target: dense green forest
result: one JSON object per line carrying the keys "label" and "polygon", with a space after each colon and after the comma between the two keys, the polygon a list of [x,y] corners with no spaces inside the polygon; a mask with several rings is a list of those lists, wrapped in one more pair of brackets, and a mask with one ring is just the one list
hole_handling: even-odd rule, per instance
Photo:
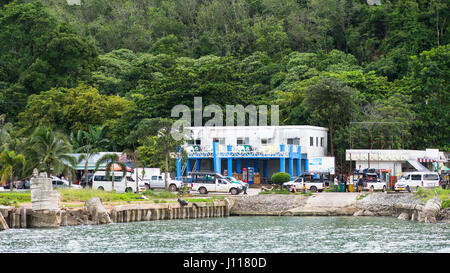
{"label": "dense green forest", "polygon": [[[81,0],[81,5],[68,5],[66,0],[16,0],[0,2],[0,129],[1,150],[13,150],[24,155],[36,128],[42,127],[61,132],[75,151],[82,146],[74,140],[78,132],[103,132],[108,140],[95,148],[113,151],[146,151],[139,160],[148,164],[158,164],[162,160],[150,151],[158,146],[151,135],[140,134],[151,119],[170,118],[171,108],[180,103],[193,107],[194,96],[202,96],[203,105],[280,105],[280,124],[309,124],[330,128],[329,153],[336,158],[337,167],[345,168],[345,149],[350,148],[350,132],[353,148],[412,149],[437,148],[448,151],[450,135],[450,45],[450,0],[381,0],[381,5],[370,5],[364,0]],[[385,122],[381,123],[359,123],[355,122]]]}

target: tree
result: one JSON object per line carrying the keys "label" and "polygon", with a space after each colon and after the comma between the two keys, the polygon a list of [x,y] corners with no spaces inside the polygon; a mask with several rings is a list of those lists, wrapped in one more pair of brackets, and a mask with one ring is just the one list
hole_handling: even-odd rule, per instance
{"label": "tree", "polygon": [[30,160],[35,160],[37,167],[46,171],[48,178],[53,171],[53,175],[59,175],[69,166],[73,166],[76,164],[76,160],[73,156],[69,155],[72,151],[72,146],[66,136],[60,132],[56,132],[50,128],[45,126],[36,128],[36,129],[31,136],[30,143],[31,146],[28,150]]}
{"label": "tree", "polygon": [[127,166],[122,162],[121,162],[119,157],[118,155],[114,153],[115,154],[106,154],[101,157],[96,163],[95,170],[97,171],[100,167],[100,165],[105,164],[106,164],[105,169],[105,175],[108,180],[111,176],[111,171],[112,173],[112,191],[114,191],[114,181],[115,183],[114,169],[115,165],[119,166],[121,169],[122,173],[122,177],[126,177],[127,170]]}
{"label": "tree", "polygon": [[[148,137],[152,144],[150,151],[152,154],[159,155],[163,156],[163,159],[165,171],[165,190],[168,191],[169,165],[170,152],[176,152],[178,148],[182,143],[182,140],[176,140],[171,136],[172,130],[172,120],[163,118],[155,118],[153,119],[146,120],[147,125],[149,129],[149,133],[152,135]],[[147,146],[143,146],[138,147],[138,152],[143,154],[143,160],[145,160],[145,150],[149,151]],[[148,145],[148,142],[145,143]]]}
{"label": "tree", "polygon": [[6,116],[3,114],[1,115],[0,116],[0,152],[7,148],[8,143],[11,141],[10,131],[12,130],[12,124],[10,123],[5,123]]}
{"label": "tree", "polygon": [[72,132],[70,138],[72,140],[72,144],[74,147],[75,152],[79,152],[84,153],[77,159],[80,163],[83,159],[85,162],[84,172],[86,184],[88,180],[88,162],[90,158],[102,150],[105,145],[109,144],[109,140],[105,137],[107,132],[108,128],[104,126],[102,127],[95,127],[89,124],[88,131],[79,130],[75,136]]}
{"label": "tree", "polygon": [[348,124],[357,108],[356,100],[357,100],[359,92],[357,90],[346,85],[341,81],[335,78],[326,76],[320,78],[318,82],[307,89],[304,104],[305,108],[311,113],[310,120],[313,124],[326,127],[329,129],[330,137],[330,150],[331,156],[335,156],[335,141],[334,136],[336,128],[343,128]]}
{"label": "tree", "polygon": [[271,178],[271,181],[279,185],[283,184],[282,183],[290,181],[291,179],[290,175],[287,173],[282,172],[278,172],[278,173],[273,174]]}
{"label": "tree", "polygon": [[137,171],[139,160],[139,154],[138,150],[134,149],[135,150],[128,149],[126,149],[122,152],[127,155],[127,158],[133,162],[135,170],[136,188],[136,192],[140,192],[139,191],[138,171]]}
{"label": "tree", "polygon": [[448,137],[450,134],[449,124],[450,116],[450,45],[445,45],[423,52],[418,56],[411,57],[409,65],[409,72],[407,78],[407,86],[411,93],[413,108],[416,114],[416,118],[412,129],[415,133],[414,145],[418,148],[434,147],[444,149],[449,149]]}
{"label": "tree", "polygon": [[32,129],[42,125],[48,127],[61,129],[67,132],[76,132],[79,130],[88,130],[89,125],[100,126],[106,124],[111,120],[116,120],[132,107],[133,103],[122,97],[103,95],[95,88],[82,84],[75,88],[56,88],[43,92],[38,95],[31,95],[28,99],[27,105],[24,111],[19,114],[19,119],[18,123],[19,131],[18,135],[27,135]]}
{"label": "tree", "polygon": [[16,176],[15,175],[18,171],[18,169],[22,168],[25,164],[25,157],[21,154],[17,154],[13,151],[4,150],[0,155],[0,162],[1,170],[0,168],[1,184],[3,184],[9,177],[10,181],[10,191],[13,191],[13,184],[15,180]]}

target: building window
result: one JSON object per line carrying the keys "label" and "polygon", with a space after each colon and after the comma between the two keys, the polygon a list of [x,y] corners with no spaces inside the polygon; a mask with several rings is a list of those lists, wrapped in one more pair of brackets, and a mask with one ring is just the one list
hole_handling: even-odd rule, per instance
{"label": "building window", "polygon": [[237,143],[238,145],[249,144],[249,137],[243,137],[245,138],[239,137],[237,139]]}
{"label": "building window", "polygon": [[324,138],[322,137],[321,136],[320,146],[323,147]]}
{"label": "building window", "polygon": [[213,138],[213,142],[219,142],[219,144],[224,145],[225,143],[225,138]]}
{"label": "building window", "polygon": [[312,137],[310,137],[310,146],[313,146],[314,144],[314,138]]}
{"label": "building window", "polygon": [[201,140],[200,139],[196,139],[195,142],[196,145],[201,145]]}
{"label": "building window", "polygon": [[290,145],[300,145],[300,138],[288,138],[287,140],[287,144]]}
{"label": "building window", "polygon": [[187,140],[187,144],[190,145],[194,145],[194,140]]}
{"label": "building window", "polygon": [[319,139],[320,138],[316,137],[316,147],[320,146],[319,145]]}

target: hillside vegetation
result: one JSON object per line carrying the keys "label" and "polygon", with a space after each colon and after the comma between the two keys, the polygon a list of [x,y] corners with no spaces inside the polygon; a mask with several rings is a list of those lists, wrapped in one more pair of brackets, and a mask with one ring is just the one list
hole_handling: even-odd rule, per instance
{"label": "hillside vegetation", "polygon": [[[328,147],[331,155],[336,157],[337,168],[345,169],[345,150],[350,147],[349,136],[351,131],[353,148],[412,149],[437,148],[448,151],[450,108],[449,2],[445,0],[401,0],[383,1],[377,6],[368,5],[365,0],[180,0],[81,0],[81,6],[68,5],[65,0],[14,0],[0,3],[0,114],[4,114],[1,124],[3,143],[14,139],[20,144],[39,126],[48,126],[70,136],[91,126],[107,128],[106,136],[110,141],[98,148],[111,151],[135,150],[141,152],[140,162],[157,167],[163,165],[164,160],[151,153],[156,142],[153,136],[138,133],[152,118],[170,118],[171,109],[176,105],[183,104],[193,108],[194,97],[202,97],[203,106],[215,104],[225,109],[225,105],[279,105],[281,125],[304,124],[328,127],[330,131]],[[351,122],[390,122],[382,124],[361,124],[350,126]],[[19,145],[11,145],[7,148],[21,152]]]}

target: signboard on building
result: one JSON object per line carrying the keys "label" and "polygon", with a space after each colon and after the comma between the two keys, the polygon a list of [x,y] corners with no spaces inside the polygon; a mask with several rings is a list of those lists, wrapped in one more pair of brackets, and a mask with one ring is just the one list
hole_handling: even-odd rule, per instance
{"label": "signboard on building", "polygon": [[331,174],[335,174],[335,158],[333,157],[316,157],[308,159],[308,171],[311,172],[328,172]]}

